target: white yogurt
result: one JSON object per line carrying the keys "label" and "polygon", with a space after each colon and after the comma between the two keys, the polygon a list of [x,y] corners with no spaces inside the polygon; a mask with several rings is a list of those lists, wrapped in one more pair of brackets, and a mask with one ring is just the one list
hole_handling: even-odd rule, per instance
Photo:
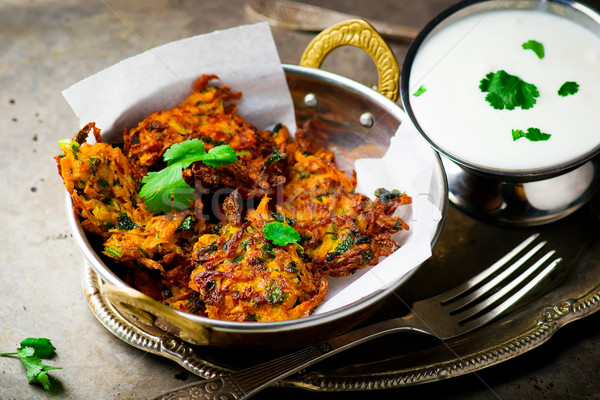
{"label": "white yogurt", "polygon": [[[411,106],[418,122],[428,137],[438,146],[453,156],[481,167],[510,170],[532,170],[561,164],[584,154],[600,144],[600,37],[572,21],[539,10],[491,10],[462,18],[434,33],[422,44],[412,66],[409,84]],[[480,82],[488,73],[503,70],[535,85],[541,95],[532,109],[496,110],[484,99],[487,94],[479,89]],[[552,135],[548,141],[533,142],[523,138],[513,141],[512,129],[528,130],[531,126]],[[531,39],[544,44],[546,55],[540,60],[533,51],[523,49],[522,44]],[[565,81],[576,81],[580,88],[576,94],[562,97],[556,93]],[[422,86],[427,90],[418,97],[412,95]]]}

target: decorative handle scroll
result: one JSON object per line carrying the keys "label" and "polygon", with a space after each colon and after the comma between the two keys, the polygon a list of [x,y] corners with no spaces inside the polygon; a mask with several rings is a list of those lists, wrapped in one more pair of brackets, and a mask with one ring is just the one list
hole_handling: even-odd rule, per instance
{"label": "decorative handle scroll", "polygon": [[382,94],[393,101],[397,101],[399,94],[399,84],[400,70],[399,65],[392,51],[385,41],[370,24],[361,19],[353,19],[336,24],[319,33],[308,45],[301,58],[300,65],[315,68],[319,68],[327,55],[334,49],[343,45],[351,45],[362,49],[368,53],[374,61],[379,75],[378,92]]}
{"label": "decorative handle scroll", "polygon": [[148,296],[140,292],[130,288],[123,288],[108,284],[104,284],[101,289],[101,292],[124,319],[146,332],[159,336],[163,336],[167,332],[171,333],[190,343],[200,345],[205,345],[209,343],[210,339],[210,332],[203,326],[180,315],[173,309],[160,303]]}
{"label": "decorative handle scroll", "polygon": [[546,308],[538,320],[538,323],[553,323],[557,321],[564,316],[568,314],[573,312],[574,300],[565,300],[561,302],[552,306]]}

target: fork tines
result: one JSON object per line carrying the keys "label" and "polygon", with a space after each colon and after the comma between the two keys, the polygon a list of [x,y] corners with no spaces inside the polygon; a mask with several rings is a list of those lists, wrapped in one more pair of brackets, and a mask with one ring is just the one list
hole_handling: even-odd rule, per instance
{"label": "fork tines", "polygon": [[533,245],[539,236],[536,232],[491,266],[463,284],[447,292],[440,296],[442,306],[450,308],[449,314],[459,317],[461,325],[477,319],[477,324],[482,324],[494,318],[514,304],[523,297],[551,272],[563,260],[558,257],[549,262],[548,260],[554,256],[555,251],[539,252],[548,242],[542,241]]}

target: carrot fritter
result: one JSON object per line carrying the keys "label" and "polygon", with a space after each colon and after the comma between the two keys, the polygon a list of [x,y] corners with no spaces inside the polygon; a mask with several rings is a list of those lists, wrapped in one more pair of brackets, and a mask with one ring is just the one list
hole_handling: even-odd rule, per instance
{"label": "carrot fritter", "polygon": [[219,78],[215,75],[205,75],[194,84],[193,91],[185,101],[173,108],[152,113],[134,129],[124,134],[125,151],[136,171],[143,176],[148,171],[159,166],[162,155],[172,144],[191,139],[202,139],[207,150],[217,145],[228,144],[237,152],[247,152],[237,163],[215,169],[199,163],[194,165],[188,178],[191,181],[197,181],[207,188],[218,189],[223,187],[238,188],[244,196],[260,196],[271,193],[278,186],[284,182],[282,171],[273,160],[273,154],[289,139],[289,133],[285,127],[272,131],[260,131],[237,115],[235,104],[225,103],[241,99],[242,93],[232,93],[229,87],[225,86],[216,87],[208,86],[210,80]]}
{"label": "carrot fritter", "polygon": [[193,261],[196,266],[191,275],[190,287],[201,294],[208,316],[212,318],[242,321],[270,321],[291,319],[307,316],[323,299],[327,291],[327,281],[318,275],[312,274],[304,260],[299,256],[295,245],[277,246],[265,238],[262,232],[263,225],[272,219],[268,207],[269,198],[263,198],[259,206],[247,215],[247,222],[238,227],[230,224],[225,224],[218,234],[207,234],[200,237],[193,250]]}
{"label": "carrot fritter", "polygon": [[[87,232],[93,233],[105,238],[109,236],[111,228],[127,226],[144,226],[152,215],[141,206],[142,202],[138,196],[139,184],[127,158],[123,154],[120,149],[109,144],[101,143],[99,132],[94,123],[90,123],[77,133],[72,140],[64,140],[59,143],[64,154],[56,157],[59,173],[63,179],[67,190],[72,196],[75,211],[80,218],[82,226]],[[93,131],[98,143],[92,145],[85,143],[89,131]]]}
{"label": "carrot fritter", "polygon": [[312,269],[319,273],[334,276],[347,275],[364,266],[377,264],[380,257],[390,255],[398,246],[390,235],[402,229],[408,229],[408,225],[400,218],[393,214],[399,206],[412,202],[410,197],[397,191],[389,192],[382,189],[375,194],[379,196],[374,202],[362,194],[355,192],[356,182],[355,176],[349,177],[336,167],[333,153],[323,148],[316,148],[306,137],[302,131],[297,131],[295,140],[287,146],[286,151],[290,155],[286,177],[287,181],[283,188],[284,203],[277,209],[282,215],[295,221],[294,227],[305,239],[302,244],[311,260]]}
{"label": "carrot fritter", "polygon": [[[56,157],[59,171],[73,200],[73,207],[86,231],[99,237],[104,247],[103,255],[126,267],[125,279],[133,287],[178,310],[232,321],[278,321],[308,316],[324,300],[328,285],[327,276],[342,276],[378,262],[381,257],[391,254],[398,246],[391,234],[409,227],[396,213],[397,208],[412,201],[410,197],[396,190],[378,189],[375,201],[355,191],[357,179],[337,167],[333,152],[314,145],[301,129],[291,138],[286,126],[278,126],[271,131],[260,131],[238,116],[234,101],[242,97],[225,86],[217,87],[207,86],[215,75],[205,75],[197,81],[191,94],[183,103],[171,109],[152,113],[134,129],[124,132],[124,149],[101,142],[100,132],[93,123],[87,125],[70,140],[61,141],[62,155]],[[201,139],[207,151],[218,145],[229,144],[240,155],[235,163],[213,167],[196,160],[183,170],[182,179],[195,189],[195,198],[186,209],[175,209],[172,195],[171,212],[155,215],[139,196],[143,177],[164,167],[163,155],[170,146],[188,139]],[[294,233],[295,239],[282,241],[266,234],[266,225],[286,227]],[[84,143],[91,132],[98,143]]]}

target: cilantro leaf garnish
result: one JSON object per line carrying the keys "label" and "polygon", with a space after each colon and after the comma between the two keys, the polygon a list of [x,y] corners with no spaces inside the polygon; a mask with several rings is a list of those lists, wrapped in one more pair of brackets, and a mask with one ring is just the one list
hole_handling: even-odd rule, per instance
{"label": "cilantro leaf garnish", "polygon": [[155,214],[170,212],[172,208],[176,210],[182,210],[188,208],[194,200],[194,189],[185,182],[182,175],[183,170],[195,162],[200,161],[211,167],[217,167],[234,163],[238,160],[236,156],[249,154],[245,152],[238,153],[228,144],[216,146],[206,152],[204,142],[198,139],[193,139],[171,145],[164,153],[163,158],[167,163],[167,167],[159,171],[148,173],[142,180],[143,185],[138,195],[143,198],[147,208]]}
{"label": "cilantro leaf garnish", "polygon": [[168,166],[173,166],[177,164],[182,164],[185,169],[194,162],[197,161],[206,155],[205,145],[203,141],[198,139],[191,139],[178,143],[174,143],[167,149],[163,155],[164,162],[167,162]]}
{"label": "cilantro leaf garnish", "polygon": [[49,390],[50,386],[50,381],[47,371],[55,369],[61,369],[61,367],[55,367],[43,364],[40,358],[48,358],[54,355],[55,348],[51,343],[49,339],[43,338],[27,338],[21,342],[21,347],[17,348],[17,351],[12,353],[0,353],[0,356],[11,356],[16,355],[20,358],[26,369],[29,383],[38,383],[43,385],[44,389]]}
{"label": "cilantro leaf garnish", "polygon": [[237,161],[236,151],[229,145],[225,144],[226,145],[220,145],[213,148],[202,158],[202,162],[207,165],[214,168],[219,166],[231,164]]}
{"label": "cilantro leaf garnish", "polygon": [[173,204],[173,208],[177,210],[182,210],[188,208],[194,199],[194,189],[187,184],[183,178],[182,174],[183,170],[182,164],[175,164],[157,172],[151,172],[141,180],[143,185],[139,193],[139,197],[143,198],[147,208],[154,213],[167,213],[171,211],[171,201]]}
{"label": "cilantro leaf garnish", "polygon": [[545,51],[544,46],[543,44],[534,40],[530,40],[522,44],[522,48],[527,50],[527,49],[531,50],[536,54],[539,59],[543,59],[545,55]]}
{"label": "cilantro leaf garnish", "polygon": [[297,243],[301,238],[299,233],[293,228],[291,226],[282,224],[281,222],[274,221],[267,223],[263,226],[263,234],[266,239],[270,240],[277,245],[284,246],[290,243]]}
{"label": "cilantro leaf garnish", "polygon": [[578,92],[579,88],[579,84],[577,82],[571,81],[567,81],[559,88],[558,93],[561,96],[565,97],[569,95],[572,95]]}
{"label": "cilantro leaf garnish", "polygon": [[482,92],[488,92],[485,98],[493,108],[500,110],[505,109],[512,110],[516,107],[522,108],[523,110],[532,108],[536,102],[536,98],[539,97],[539,92],[535,85],[526,82],[517,76],[511,75],[502,69],[498,71],[488,73],[485,78],[480,81],[480,88]]}
{"label": "cilantro leaf garnish", "polygon": [[413,95],[413,96],[417,97],[421,95],[426,92],[427,89],[423,86],[425,85],[421,85]]}
{"label": "cilantro leaf garnish", "polygon": [[543,133],[540,129],[531,127],[525,132],[521,130],[517,130],[513,129],[512,132],[513,142],[523,137],[531,141],[548,141],[552,134]]}

